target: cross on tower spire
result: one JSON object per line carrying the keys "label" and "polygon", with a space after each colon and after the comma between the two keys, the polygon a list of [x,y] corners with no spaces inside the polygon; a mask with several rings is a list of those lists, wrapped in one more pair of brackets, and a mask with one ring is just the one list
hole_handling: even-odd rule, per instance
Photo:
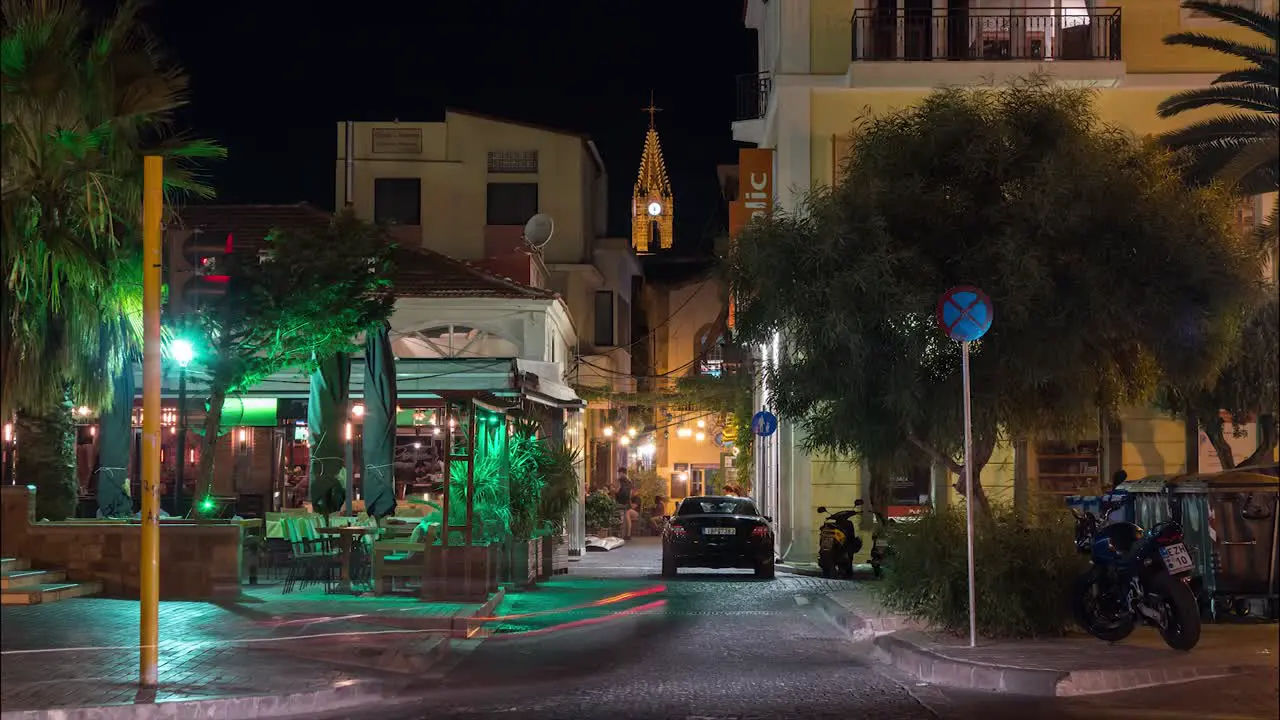
{"label": "cross on tower spire", "polygon": [[656,125],[656,113],[661,112],[662,108],[656,107],[654,103],[654,97],[651,89],[651,96],[649,105],[646,108],[642,108],[642,111],[648,113],[650,118],[650,128],[654,128]]}

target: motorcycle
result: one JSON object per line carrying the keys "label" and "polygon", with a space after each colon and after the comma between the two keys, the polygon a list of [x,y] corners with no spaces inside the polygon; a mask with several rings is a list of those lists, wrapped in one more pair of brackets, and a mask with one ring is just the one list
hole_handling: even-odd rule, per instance
{"label": "motorcycle", "polygon": [[[1199,642],[1201,625],[1198,603],[1190,584],[1193,561],[1183,541],[1183,527],[1176,521],[1160,522],[1148,531],[1131,522],[1116,522],[1102,527],[1099,518],[1091,513],[1072,509],[1076,520],[1075,543],[1079,552],[1090,557],[1091,567],[1078,578],[1072,591],[1072,606],[1076,619],[1085,631],[1104,641],[1117,642],[1130,635],[1139,621],[1156,627],[1165,643],[1174,649],[1189,651]],[[1107,518],[1121,503],[1103,505],[1100,517]]]}
{"label": "motorcycle", "polygon": [[[830,511],[824,506],[818,507],[816,511],[828,515],[820,529],[820,546],[818,560],[823,577],[834,577],[838,572],[849,578],[853,576],[853,559],[863,548],[864,542],[854,525],[854,518],[865,512],[863,499],[855,500],[853,508]],[[870,559],[874,577],[879,579],[883,574],[884,549],[880,542],[880,532],[873,532]],[[886,524],[884,517],[878,512],[872,511],[882,529]]]}

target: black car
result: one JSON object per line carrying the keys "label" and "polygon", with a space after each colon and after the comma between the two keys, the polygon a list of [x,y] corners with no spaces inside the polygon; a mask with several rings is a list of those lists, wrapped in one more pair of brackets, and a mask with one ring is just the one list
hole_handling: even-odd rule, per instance
{"label": "black car", "polygon": [[770,518],[761,516],[751,499],[728,496],[699,496],[684,499],[679,505],[675,515],[668,518],[663,534],[662,575],[668,577],[676,576],[679,567],[753,569],[757,577],[771,579],[775,574],[775,554],[774,537]]}

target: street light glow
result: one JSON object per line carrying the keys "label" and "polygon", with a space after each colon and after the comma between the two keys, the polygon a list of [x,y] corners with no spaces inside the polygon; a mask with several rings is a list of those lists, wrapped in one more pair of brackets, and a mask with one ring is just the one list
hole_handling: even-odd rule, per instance
{"label": "street light glow", "polygon": [[194,348],[191,342],[185,339],[179,338],[173,341],[171,345],[171,353],[173,358],[182,368],[186,368],[194,358]]}

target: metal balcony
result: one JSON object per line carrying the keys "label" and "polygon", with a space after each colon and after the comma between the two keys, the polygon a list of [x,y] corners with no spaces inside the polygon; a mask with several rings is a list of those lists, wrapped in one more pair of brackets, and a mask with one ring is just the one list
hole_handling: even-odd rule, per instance
{"label": "metal balcony", "polygon": [[890,8],[856,11],[852,19],[852,61],[927,61],[931,60],[978,61],[1076,61],[1121,59],[1121,8],[1067,9],[1057,12],[1052,8],[963,8],[929,11],[899,11]]}
{"label": "metal balcony", "polygon": [[766,113],[772,85],[770,73],[765,72],[752,74],[740,75],[736,77],[736,104],[735,121],[753,120],[763,118]]}

